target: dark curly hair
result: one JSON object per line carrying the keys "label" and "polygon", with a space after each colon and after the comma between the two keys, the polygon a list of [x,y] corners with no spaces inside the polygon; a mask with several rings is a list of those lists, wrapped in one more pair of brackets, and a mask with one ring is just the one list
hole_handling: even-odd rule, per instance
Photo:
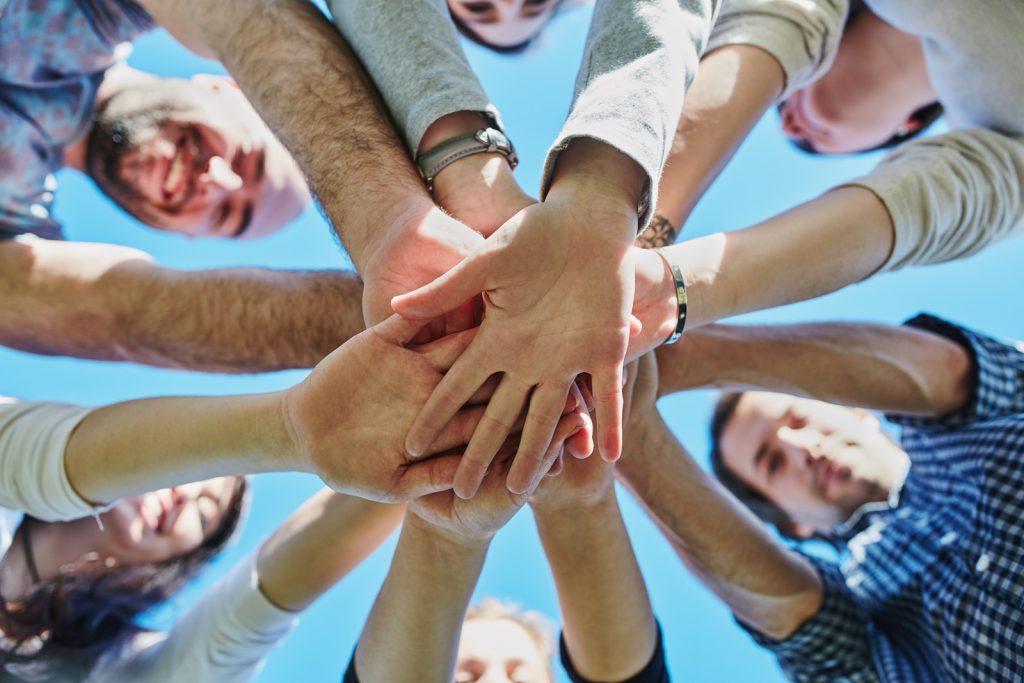
{"label": "dark curly hair", "polygon": [[[92,555],[64,568],[57,577],[35,584],[26,596],[17,600],[0,600],[0,680],[63,680],[84,678],[103,655],[115,654],[134,636],[147,630],[135,622],[138,616],[169,599],[201,570],[230,540],[241,521],[248,484],[244,477],[237,477],[229,507],[221,522],[194,551],[157,563],[118,566],[112,559]],[[48,523],[26,516],[14,535],[16,541],[33,527]]]}

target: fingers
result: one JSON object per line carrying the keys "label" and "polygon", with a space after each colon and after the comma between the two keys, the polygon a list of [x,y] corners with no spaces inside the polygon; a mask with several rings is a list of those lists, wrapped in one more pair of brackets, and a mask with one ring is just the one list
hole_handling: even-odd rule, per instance
{"label": "fingers", "polygon": [[471,498],[482,482],[489,466],[510,433],[526,402],[529,389],[505,377],[492,397],[463,456],[455,481],[455,493],[462,498]]}
{"label": "fingers", "polygon": [[560,475],[564,467],[563,455],[558,455],[555,459],[551,466],[548,470],[546,476],[554,477]]}
{"label": "fingers", "polygon": [[412,341],[425,326],[424,320],[414,320],[394,314],[370,328],[376,336],[392,344],[403,345]]}
{"label": "fingers", "polygon": [[622,431],[622,364],[617,364],[605,372],[593,374],[592,383],[595,407],[597,415],[597,444],[603,458],[610,463],[616,461],[621,453]]}
{"label": "fingers", "polygon": [[451,489],[460,460],[458,455],[448,455],[412,463],[405,467],[398,484],[391,492],[395,501],[404,501]]}
{"label": "fingers", "polygon": [[398,313],[408,318],[427,320],[441,316],[457,308],[486,289],[486,277],[491,258],[490,252],[483,248],[472,253],[451,269],[430,283],[412,292],[392,298],[392,308]]}
{"label": "fingers", "polygon": [[478,319],[476,315],[476,301],[480,297],[473,297],[445,316],[446,325],[445,334],[451,334],[469,329],[478,325]]}
{"label": "fingers", "polygon": [[416,458],[426,453],[434,441],[448,423],[487,378],[490,373],[480,368],[471,355],[471,349],[467,349],[458,359],[433,391],[414,421],[406,438],[405,447],[411,457]]}
{"label": "fingers", "polygon": [[412,348],[417,352],[424,356],[438,372],[446,373],[469,346],[475,336],[478,328],[472,328],[443,337],[435,341]]}
{"label": "fingers", "polygon": [[541,466],[552,442],[552,438],[566,402],[566,397],[569,391],[569,385],[541,385],[537,386],[531,398],[522,436],[517,454],[509,475],[508,489],[516,494],[528,491],[531,484],[543,473]]}

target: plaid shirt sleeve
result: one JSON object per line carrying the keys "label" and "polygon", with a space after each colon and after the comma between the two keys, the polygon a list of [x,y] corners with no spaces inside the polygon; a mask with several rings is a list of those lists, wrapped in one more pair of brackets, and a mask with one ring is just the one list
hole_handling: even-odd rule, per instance
{"label": "plaid shirt sleeve", "polygon": [[740,625],[749,632],[757,643],[774,653],[788,678],[798,683],[881,683],[880,678],[873,664],[869,634],[869,618],[866,612],[853,601],[846,587],[843,575],[834,563],[811,556],[806,556],[818,572],[823,584],[824,593],[822,605],[817,613],[788,638],[780,641],[767,637],[740,621]]}
{"label": "plaid shirt sleeve", "polygon": [[926,418],[896,415],[886,415],[892,422],[916,429],[935,430],[960,429],[974,422],[984,421],[1024,412],[1024,344],[1000,341],[946,321],[928,314],[921,314],[903,323],[908,326],[941,335],[962,346],[971,356],[975,380],[975,392],[971,401],[961,410],[939,418]]}

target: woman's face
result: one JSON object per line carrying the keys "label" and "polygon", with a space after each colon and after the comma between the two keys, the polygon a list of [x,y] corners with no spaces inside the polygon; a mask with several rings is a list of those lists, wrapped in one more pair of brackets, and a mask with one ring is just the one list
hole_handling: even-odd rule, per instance
{"label": "woman's face", "polygon": [[545,658],[534,638],[523,626],[509,619],[474,618],[466,621],[463,626],[458,653],[455,678],[455,683],[551,683]]}
{"label": "woman's face", "polygon": [[222,477],[151,492],[123,500],[101,516],[103,530],[93,525],[89,527],[96,530],[95,550],[102,557],[112,557],[123,565],[161,562],[195,550],[220,525],[229,509],[235,494],[237,477]]}
{"label": "woman's face", "polygon": [[472,33],[485,43],[500,48],[517,46],[526,43],[535,37],[553,15],[557,6],[562,0],[448,0],[450,12]]}

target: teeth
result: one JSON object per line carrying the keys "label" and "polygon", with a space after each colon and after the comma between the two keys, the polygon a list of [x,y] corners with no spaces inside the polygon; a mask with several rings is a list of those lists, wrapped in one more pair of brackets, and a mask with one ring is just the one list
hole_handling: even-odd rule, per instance
{"label": "teeth", "polygon": [[166,178],[163,188],[163,192],[167,195],[171,195],[179,185],[184,175],[184,162],[182,148],[179,148],[171,164],[171,167]]}

